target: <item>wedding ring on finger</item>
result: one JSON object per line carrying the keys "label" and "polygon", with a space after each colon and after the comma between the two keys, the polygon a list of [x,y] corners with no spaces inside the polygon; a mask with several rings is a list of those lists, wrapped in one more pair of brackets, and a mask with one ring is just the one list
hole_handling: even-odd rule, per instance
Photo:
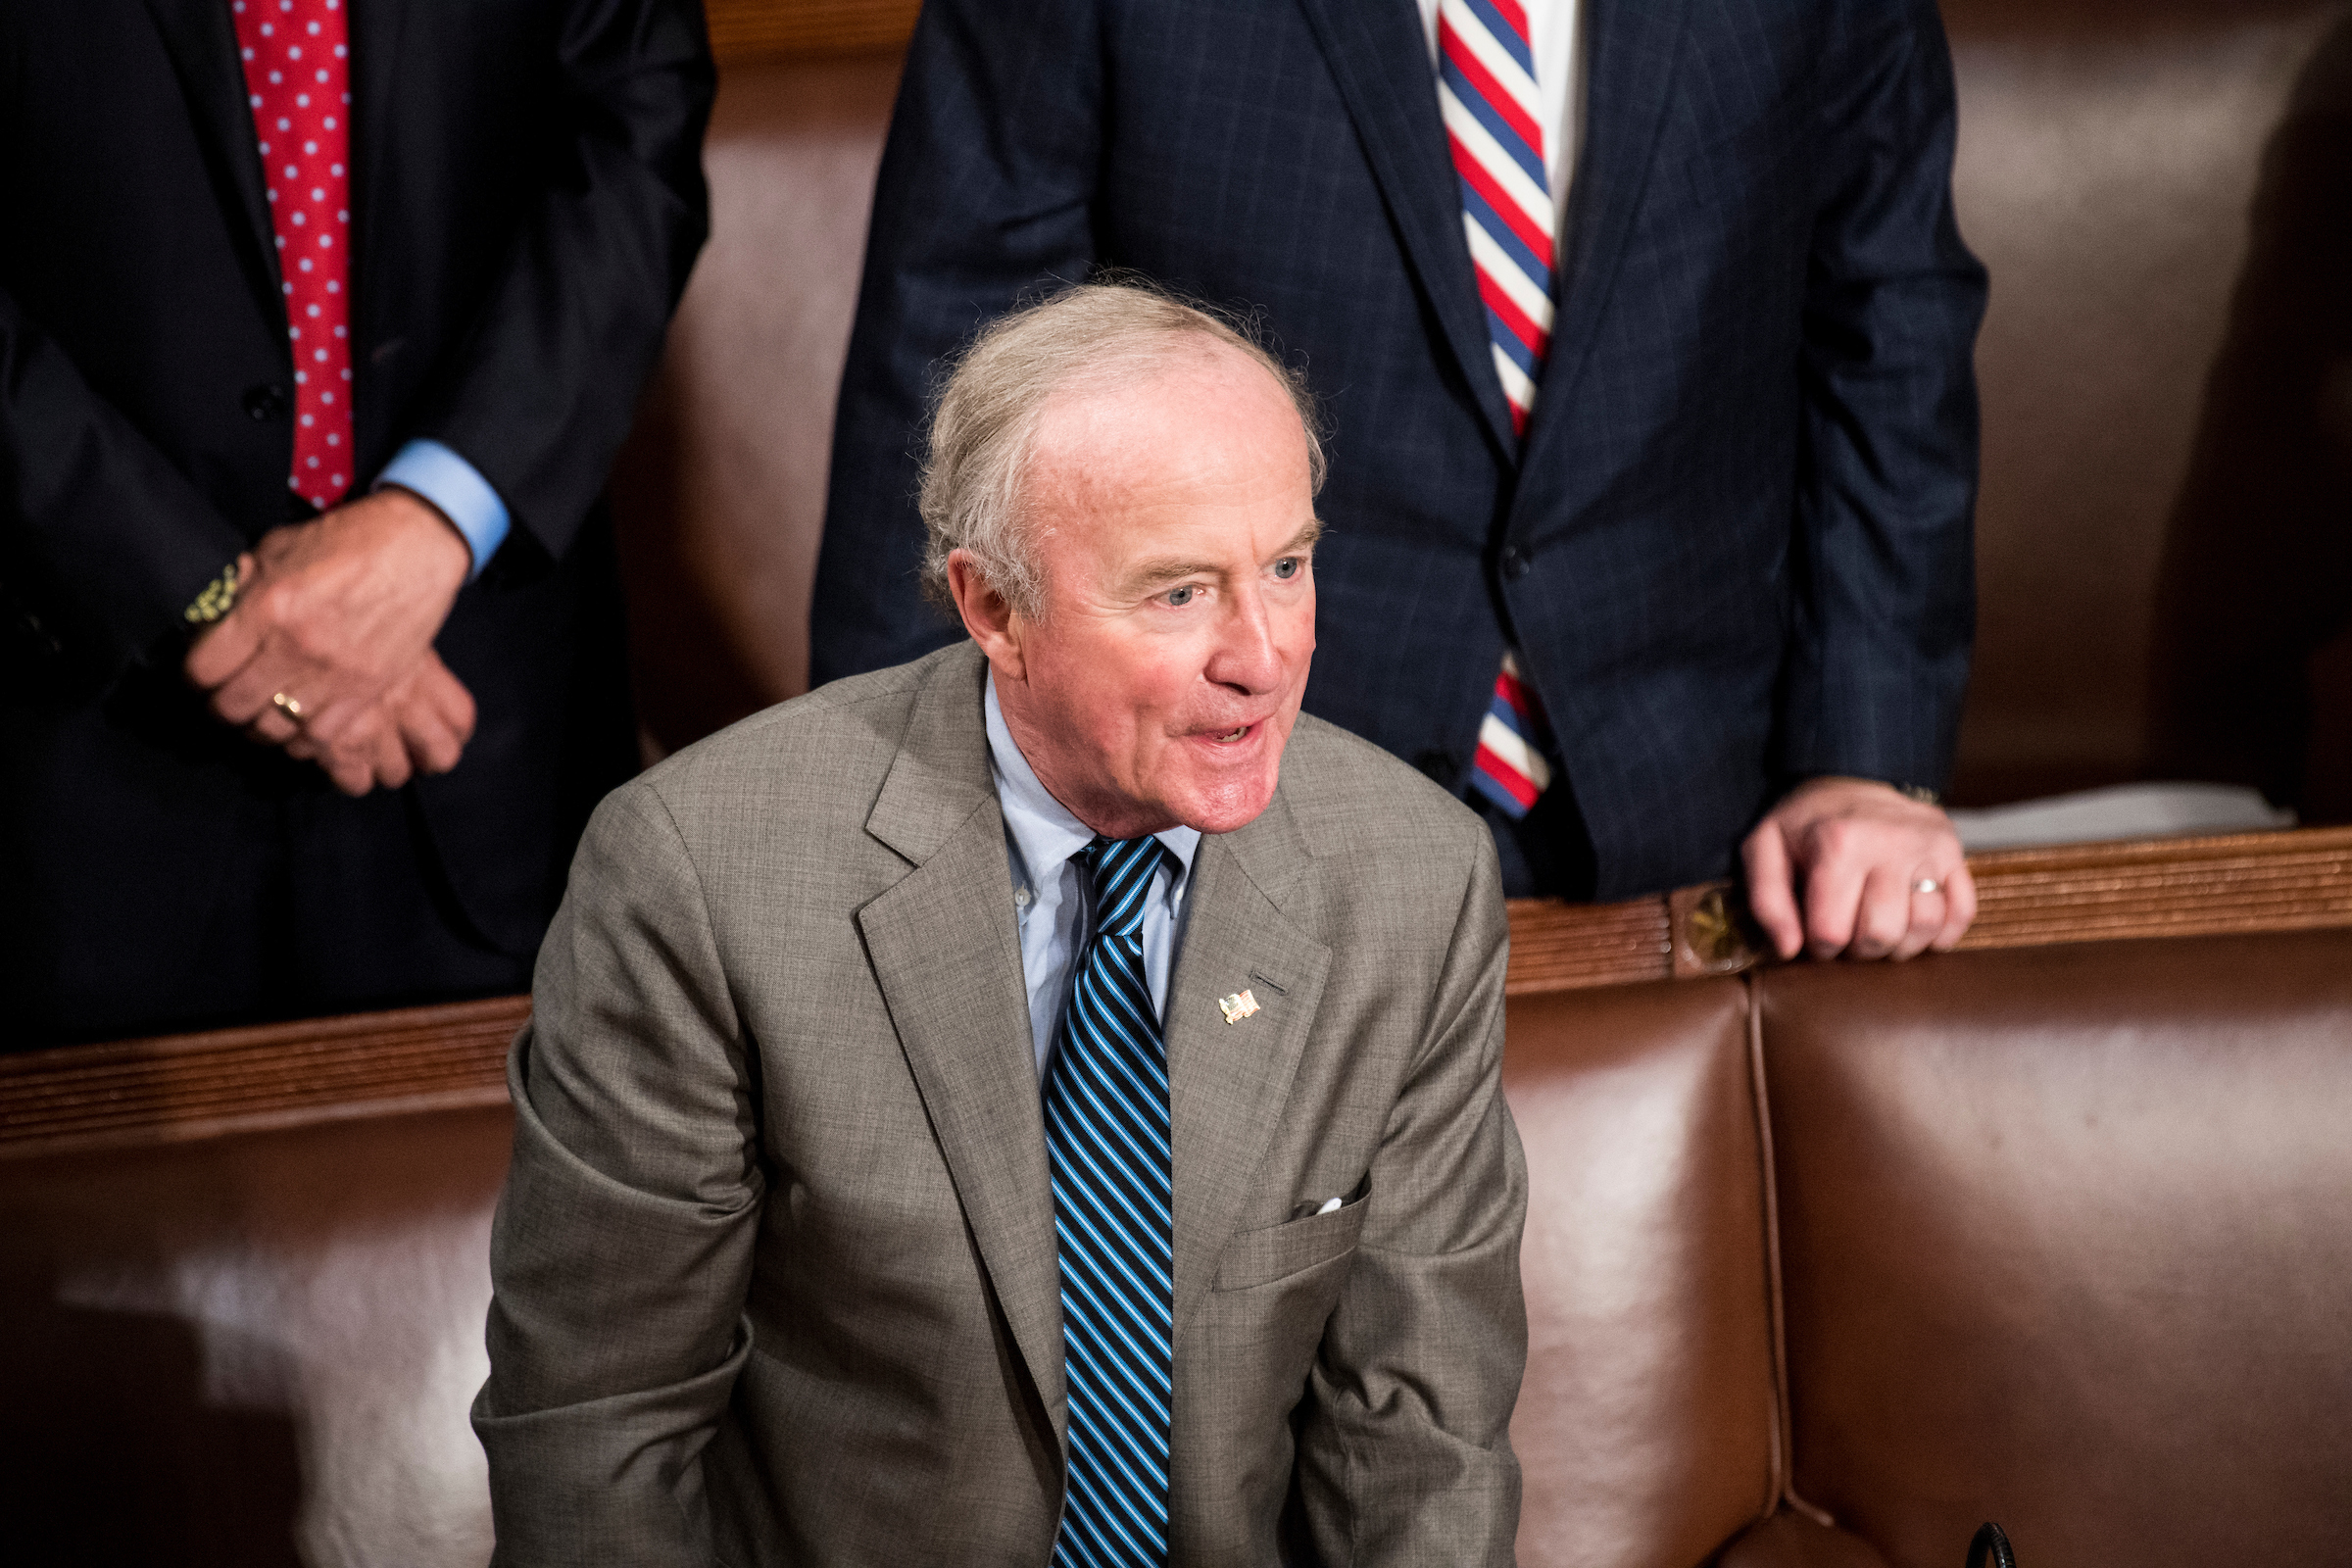
{"label": "wedding ring on finger", "polygon": [[1917,894],[1936,894],[1942,891],[1942,885],[1938,880],[1931,878],[1921,878],[1913,884],[1913,891]]}
{"label": "wedding ring on finger", "polygon": [[299,724],[302,720],[305,710],[301,702],[282,691],[273,694],[270,700],[271,704],[289,719]]}

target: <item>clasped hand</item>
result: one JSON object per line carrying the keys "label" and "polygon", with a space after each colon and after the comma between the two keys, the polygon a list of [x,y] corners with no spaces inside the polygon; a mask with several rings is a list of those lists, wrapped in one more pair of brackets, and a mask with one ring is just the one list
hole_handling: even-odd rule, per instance
{"label": "clasped hand", "polygon": [[1760,823],[1743,846],[1750,910],[1784,959],[1805,951],[1815,957],[1907,958],[1929,949],[1947,951],[1958,943],[1977,913],[1976,893],[1956,832],[1944,812],[1879,782],[1824,776],[1794,789]]}
{"label": "clasped hand", "polygon": [[316,761],[347,795],[402,786],[416,773],[442,773],[455,766],[475,723],[471,695],[441,662],[431,646],[470,567],[470,551],[456,530],[429,505],[404,491],[386,488],[308,521],[273,530],[239,564],[242,588],[232,612],[197,639],[183,667],[221,719],[300,760]]}

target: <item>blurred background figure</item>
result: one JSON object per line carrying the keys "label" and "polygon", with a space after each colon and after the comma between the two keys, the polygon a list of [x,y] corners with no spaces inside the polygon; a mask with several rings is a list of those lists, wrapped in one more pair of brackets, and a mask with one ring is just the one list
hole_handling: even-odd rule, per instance
{"label": "blurred background figure", "polygon": [[1902,955],[1958,937],[1973,907],[1956,837],[1932,799],[1949,772],[1972,639],[1977,405],[1971,356],[1985,285],[1953,221],[1951,60],[1934,4],[1807,4],[1754,12],[1587,0],[1132,7],[1055,0],[1008,22],[974,0],[933,0],[917,25],[882,169],[840,413],[812,617],[812,681],[904,661],[955,634],[916,601],[913,441],[936,358],[1028,292],[1102,266],[1130,268],[1207,302],[1257,315],[1321,394],[1334,427],[1312,710],[1387,746],[1487,811],[1513,893],[1613,898],[1730,874],[1743,842],[1758,916],[1793,952],[1801,884],[1814,951]]}
{"label": "blurred background figure", "polygon": [[698,0],[441,6],[372,0],[24,0],[0,15],[0,964],[12,1046],[521,990],[587,809],[635,764],[610,526],[599,495],[708,224],[699,151],[715,80]]}

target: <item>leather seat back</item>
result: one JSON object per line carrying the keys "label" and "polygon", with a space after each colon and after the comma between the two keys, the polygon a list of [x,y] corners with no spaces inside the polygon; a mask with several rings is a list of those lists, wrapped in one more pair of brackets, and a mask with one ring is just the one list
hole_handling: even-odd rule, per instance
{"label": "leather seat back", "polygon": [[2340,1562],[2352,1538],[2352,931],[2020,950],[1895,966],[1800,966],[1760,975],[1785,1302],[1795,1491],[1906,1568],[1950,1568],[1983,1519],[2002,1521],[2028,1566]]}
{"label": "leather seat back", "polygon": [[1512,1430],[1526,1482],[1517,1560],[1531,1568],[1690,1568],[1771,1508],[1779,1493],[1779,1430],[1765,1243],[1765,1163],[1751,1074],[1748,993],[1740,982],[1720,979],[1521,997],[1509,1004],[1505,1085],[1528,1161],[1531,1200],[1522,1257],[1531,1351]]}
{"label": "leather seat back", "polygon": [[0,1510],[9,1563],[262,1568],[376,1563],[447,1568],[485,1562],[492,1545],[485,1461],[466,1413],[488,1369],[483,1341],[490,1215],[506,1172],[512,1116],[502,1107],[350,1121],[155,1147],[0,1160]]}
{"label": "leather seat back", "polygon": [[713,227],[671,328],[666,354],[612,480],[630,614],[631,655],[642,721],[657,754],[673,750],[807,687],[809,594],[823,519],[834,407],[856,304],[875,174],[899,74],[896,56],[808,63],[729,65],[724,72],[706,149]]}
{"label": "leather seat back", "polygon": [[[2341,283],[2352,250],[2340,214],[2352,196],[2352,136],[2345,127],[2352,8],[2331,0],[1943,0],[1961,93],[1955,197],[1963,234],[1990,270],[1993,293],[1977,356],[1984,423],[1979,521],[1980,631],[1954,795],[1972,805],[2157,775],[2265,784],[2315,821],[2352,814],[2352,536],[2342,525],[2352,494],[2352,313]],[[2230,702],[2193,679],[2199,668],[2222,670]]]}

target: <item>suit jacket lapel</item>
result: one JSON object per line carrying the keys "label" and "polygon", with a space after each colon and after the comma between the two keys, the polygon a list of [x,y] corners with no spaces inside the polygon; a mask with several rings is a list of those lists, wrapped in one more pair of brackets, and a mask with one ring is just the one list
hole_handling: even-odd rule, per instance
{"label": "suit jacket lapel", "polygon": [[[936,666],[866,826],[916,868],[857,915],[882,991],[1001,1306],[1057,1430],[1066,1427],[1057,1251],[1042,1112],[1001,819],[988,769],[977,650],[967,650]],[[1263,1175],[1260,1167],[1318,1006],[1331,954],[1285,916],[1276,902],[1311,859],[1280,792],[1265,814],[1239,832],[1202,840],[1163,1030],[1170,1064],[1176,1328],[1179,1334],[1204,1292],[1239,1214]],[[1238,1025],[1225,1024],[1216,999],[1250,988],[1262,1010]]]}
{"label": "suit jacket lapel", "polygon": [[1438,106],[1436,83],[1414,7],[1408,0],[1299,0],[1339,87],[1407,255],[1494,438],[1506,455],[1516,450],[1508,407],[1493,365],[1487,325],[1463,226],[1461,200]]}
{"label": "suit jacket lapel", "polygon": [[989,772],[977,650],[942,660],[915,705],[904,743],[867,822],[868,832],[916,864],[912,873],[861,908],[857,916],[874,971],[1001,1307],[1056,1430],[1065,1425],[1058,1262],[1042,1115],[1003,824]]}
{"label": "suit jacket lapel", "polygon": [[272,319],[283,320],[283,302],[264,175],[233,24],[223,0],[147,0],[148,7],[182,87],[197,136],[231,220],[232,231],[251,285]]}
{"label": "suit jacket lapel", "polygon": [[1550,428],[1562,422],[1572,390],[1591,353],[1635,215],[1650,183],[1650,166],[1681,43],[1687,0],[1589,0],[1586,124],[1568,213],[1568,245],[1553,336],[1528,436],[1527,455],[1531,467]]}
{"label": "suit jacket lapel", "polygon": [[[1195,865],[1183,948],[1171,982],[1163,1028],[1171,1081],[1174,1234],[1174,1324],[1179,1337],[1200,1301],[1244,1204],[1264,1176],[1260,1167],[1271,1134],[1286,1108],[1292,1080],[1315,1015],[1330,961],[1330,951],[1299,930],[1273,902],[1309,859],[1280,793],[1265,814],[1234,834],[1203,839]],[[1216,1000],[1250,989],[1261,1011],[1237,1023],[1225,1023]]]}

